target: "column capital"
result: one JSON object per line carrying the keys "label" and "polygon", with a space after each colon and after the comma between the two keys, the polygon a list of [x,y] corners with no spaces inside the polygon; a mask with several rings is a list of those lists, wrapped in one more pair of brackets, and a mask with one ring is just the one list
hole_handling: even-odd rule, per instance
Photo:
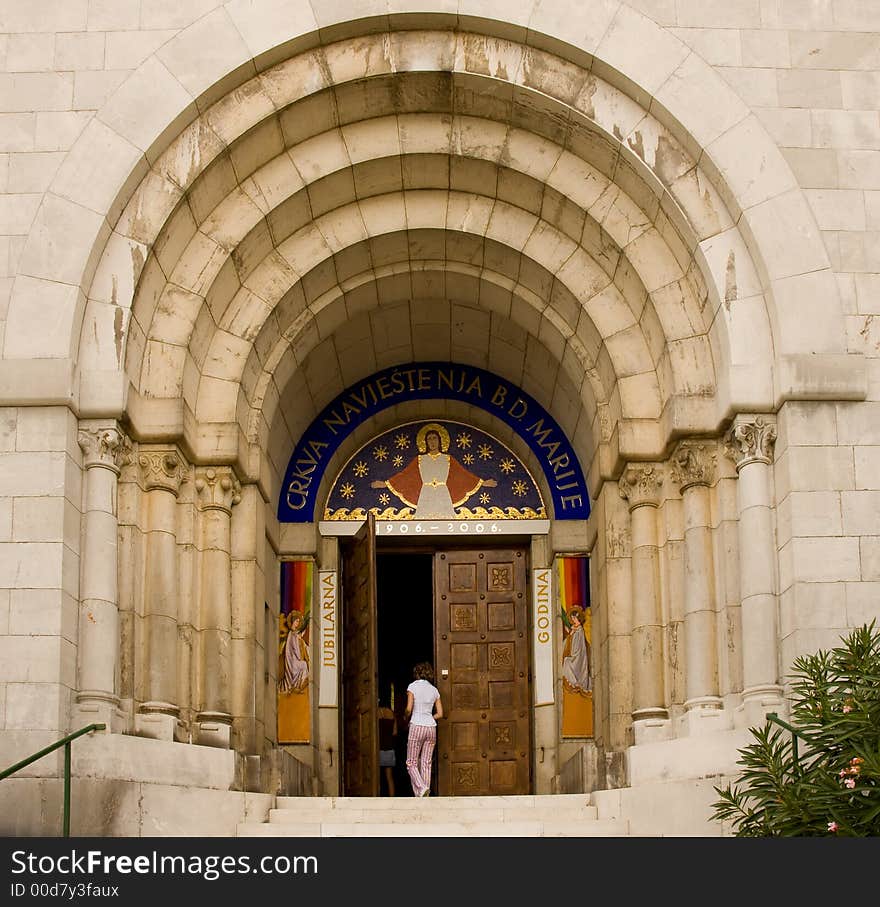
{"label": "column capital", "polygon": [[687,488],[697,485],[709,486],[714,482],[717,458],[715,442],[707,439],[684,439],[677,446],[671,459],[671,469],[673,478],[682,494]]}
{"label": "column capital", "polygon": [[241,487],[240,483],[229,466],[213,466],[209,467],[195,467],[195,486],[198,497],[198,506],[201,511],[214,510],[219,510],[229,515],[233,506],[241,501]]}
{"label": "column capital", "polygon": [[181,484],[186,480],[187,470],[185,462],[176,448],[170,447],[155,449],[147,449],[141,447],[138,458],[138,462],[146,490],[162,489],[170,492],[178,496]]}
{"label": "column capital", "polygon": [[626,467],[619,481],[620,496],[628,501],[630,511],[645,505],[655,507],[659,506],[660,500],[660,493],[664,479],[664,471],[661,464],[651,463],[633,463]]}
{"label": "column capital", "polygon": [[132,461],[132,446],[130,440],[118,427],[115,423],[93,425],[81,423],[78,433],[78,443],[83,452],[85,469],[100,467],[112,470],[118,477],[121,467]]}
{"label": "column capital", "polygon": [[742,414],[737,416],[725,436],[725,453],[735,464],[738,473],[744,466],[754,463],[772,464],[773,460],[773,451],[777,433],[775,416],[767,415]]}

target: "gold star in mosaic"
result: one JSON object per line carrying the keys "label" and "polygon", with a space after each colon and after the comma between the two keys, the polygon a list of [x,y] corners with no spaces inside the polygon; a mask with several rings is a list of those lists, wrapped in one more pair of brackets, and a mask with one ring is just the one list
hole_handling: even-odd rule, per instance
{"label": "gold star in mosaic", "polygon": [[397,454],[392,461],[394,467],[399,468],[403,465],[403,457]]}
{"label": "gold star in mosaic", "polygon": [[373,455],[376,460],[383,461],[387,458],[388,454],[387,448],[381,445],[373,448]]}
{"label": "gold star in mosaic", "polygon": [[353,469],[355,475],[359,477],[363,477],[367,475],[369,470],[367,464],[363,461],[358,461],[355,465]]}
{"label": "gold star in mosaic", "polygon": [[527,487],[526,483],[522,480],[516,480],[512,486],[513,493],[518,496],[524,496],[527,492]]}
{"label": "gold star in mosaic", "polygon": [[479,448],[479,455],[483,460],[491,459],[494,453],[494,452],[491,446],[487,444],[482,444]]}
{"label": "gold star in mosaic", "polygon": [[486,504],[489,503],[490,499],[490,495],[487,493],[482,493],[479,499],[482,504]]}
{"label": "gold star in mosaic", "polygon": [[509,474],[514,471],[515,467],[514,461],[509,458],[506,458],[501,461],[500,466],[501,470],[506,474]]}
{"label": "gold star in mosaic", "polygon": [[389,503],[390,499],[389,495],[383,492],[379,496],[379,502],[384,505],[386,505]]}
{"label": "gold star in mosaic", "polygon": [[462,456],[462,460],[465,465],[473,465],[475,457],[469,453]]}
{"label": "gold star in mosaic", "polygon": [[340,489],[340,493],[343,498],[347,500],[354,496],[355,489],[354,485],[348,482],[347,482],[342,485]]}
{"label": "gold star in mosaic", "polygon": [[471,435],[467,433],[463,432],[457,436],[456,441],[458,447],[462,449],[466,449],[470,448],[472,441]]}
{"label": "gold star in mosaic", "polygon": [[401,434],[396,435],[394,441],[396,447],[401,450],[405,449],[409,446],[410,442],[409,438],[405,434],[399,433]]}

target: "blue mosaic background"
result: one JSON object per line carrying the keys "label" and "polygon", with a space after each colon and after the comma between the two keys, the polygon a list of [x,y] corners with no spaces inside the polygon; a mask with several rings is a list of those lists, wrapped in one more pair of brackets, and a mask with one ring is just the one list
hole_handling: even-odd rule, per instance
{"label": "blue mosaic background", "polygon": [[339,447],[356,427],[388,407],[412,400],[448,399],[461,401],[485,411],[514,429],[533,452],[543,472],[552,499],[554,519],[586,519],[590,512],[589,495],[579,461],[562,429],[539,403],[516,385],[480,368],[446,362],[421,362],[397,366],[379,371],[352,385],[333,399],[314,420],[298,441],[287,466],[278,502],[279,522],[312,522],[318,509],[316,496],[328,464]]}
{"label": "blue mosaic background", "polygon": [[411,519],[414,512],[389,490],[374,489],[369,484],[375,480],[386,480],[406,467],[417,454],[416,434],[422,426],[433,423],[443,426],[449,434],[450,443],[447,453],[480,479],[496,479],[497,487],[482,487],[454,511],[457,519],[544,519],[546,514],[539,489],[521,461],[504,445],[481,430],[461,423],[443,420],[425,420],[396,427],[367,443],[346,464],[331,489],[323,520],[364,520],[369,510],[382,519]]}

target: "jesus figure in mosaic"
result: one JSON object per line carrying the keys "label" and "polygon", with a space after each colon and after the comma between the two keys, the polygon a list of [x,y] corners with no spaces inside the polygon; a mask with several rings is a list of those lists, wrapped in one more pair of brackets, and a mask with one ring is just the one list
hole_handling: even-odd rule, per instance
{"label": "jesus figure in mosaic", "polygon": [[409,507],[415,508],[414,519],[439,519],[456,517],[454,508],[462,505],[481,487],[497,487],[496,479],[481,479],[459,463],[456,458],[448,454],[449,434],[444,427],[436,423],[429,423],[420,429],[416,438],[419,453],[403,470],[384,481],[378,480],[372,482],[371,487],[376,489],[387,488]]}

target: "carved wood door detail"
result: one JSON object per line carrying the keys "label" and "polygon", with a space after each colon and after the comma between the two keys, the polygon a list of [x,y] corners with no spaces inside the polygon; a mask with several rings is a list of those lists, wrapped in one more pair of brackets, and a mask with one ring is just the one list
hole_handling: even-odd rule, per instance
{"label": "carved wood door detail", "polygon": [[529,644],[525,550],[489,550],[481,551],[451,550],[435,554],[435,671],[446,717],[438,723],[438,780],[440,795],[513,795],[530,793],[530,709]]}
{"label": "carved wood door detail", "polygon": [[374,516],[370,514],[344,554],[342,577],[343,705],[343,794],[350,796],[378,796],[379,790],[377,723],[377,633],[376,544]]}

